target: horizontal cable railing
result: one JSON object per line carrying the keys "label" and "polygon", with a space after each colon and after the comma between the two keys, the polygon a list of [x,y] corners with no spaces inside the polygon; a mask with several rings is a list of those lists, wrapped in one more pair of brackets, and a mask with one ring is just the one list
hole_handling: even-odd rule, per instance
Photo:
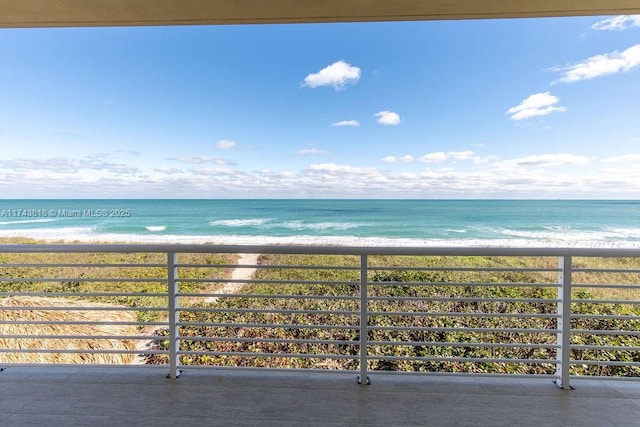
{"label": "horizontal cable railing", "polygon": [[640,250],[623,249],[423,248],[300,246],[141,245],[34,245],[0,245],[0,366],[80,364],[93,365],[165,364],[173,378],[186,368],[227,367],[355,372],[362,381],[375,372],[472,374],[553,377],[562,388],[569,388],[570,379],[582,377],[640,377]]}

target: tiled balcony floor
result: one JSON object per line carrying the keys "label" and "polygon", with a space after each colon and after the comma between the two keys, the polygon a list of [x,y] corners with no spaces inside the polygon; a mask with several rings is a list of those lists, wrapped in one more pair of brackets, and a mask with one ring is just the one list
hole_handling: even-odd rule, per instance
{"label": "tiled balcony floor", "polygon": [[170,426],[495,426],[640,426],[640,382],[584,380],[574,382],[575,390],[560,390],[548,379],[510,379],[372,375],[372,384],[368,386],[357,385],[354,374],[328,374],[215,370],[188,370],[178,379],[166,379],[167,368],[42,368],[8,367],[0,375],[0,426],[54,425],[73,426],[131,425]]}

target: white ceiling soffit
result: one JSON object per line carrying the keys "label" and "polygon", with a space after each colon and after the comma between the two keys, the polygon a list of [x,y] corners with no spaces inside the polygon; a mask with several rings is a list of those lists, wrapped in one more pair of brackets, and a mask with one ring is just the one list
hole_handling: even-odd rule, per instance
{"label": "white ceiling soffit", "polygon": [[280,23],[341,22],[497,18],[640,14],[640,0],[635,0],[0,0],[0,27],[59,27],[94,26],[174,25]]}

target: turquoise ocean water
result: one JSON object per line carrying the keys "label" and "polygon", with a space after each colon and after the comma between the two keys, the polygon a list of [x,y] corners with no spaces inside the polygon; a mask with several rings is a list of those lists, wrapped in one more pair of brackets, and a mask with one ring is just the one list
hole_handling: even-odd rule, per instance
{"label": "turquoise ocean water", "polygon": [[640,247],[640,201],[441,200],[127,200],[0,200],[0,237],[27,237],[56,241],[109,242],[142,242],[249,244],[310,244],[424,246],[597,247]]}

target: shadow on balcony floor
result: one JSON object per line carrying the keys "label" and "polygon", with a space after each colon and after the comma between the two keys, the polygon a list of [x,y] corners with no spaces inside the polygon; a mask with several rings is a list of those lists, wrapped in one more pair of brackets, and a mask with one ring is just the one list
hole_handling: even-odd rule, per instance
{"label": "shadow on balcony floor", "polygon": [[0,426],[57,425],[145,425],[296,426],[606,426],[640,426],[640,382],[584,380],[574,382],[575,390],[560,390],[548,379],[522,379],[403,376],[379,374],[372,376],[372,385],[359,386],[353,373],[333,374],[215,370],[188,370],[178,379],[166,379],[167,368],[45,368],[9,367],[0,373]]}

